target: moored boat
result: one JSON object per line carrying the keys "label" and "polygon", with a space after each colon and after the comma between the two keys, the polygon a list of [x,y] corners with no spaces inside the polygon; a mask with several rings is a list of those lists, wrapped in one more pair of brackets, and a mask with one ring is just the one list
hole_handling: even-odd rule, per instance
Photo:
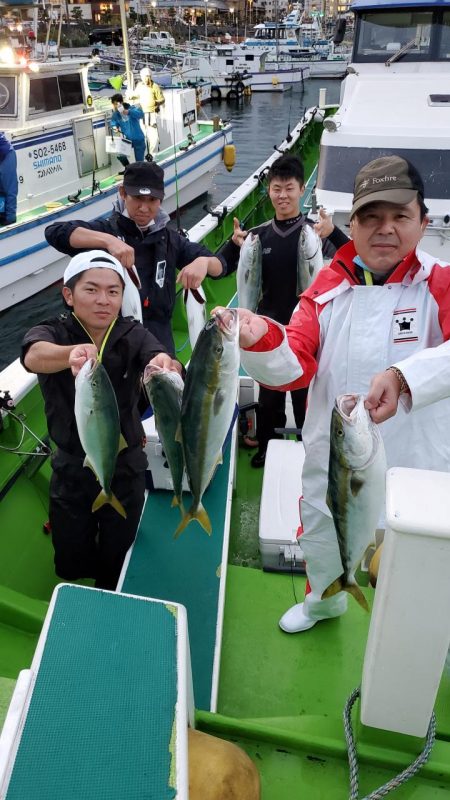
{"label": "moored boat", "polygon": [[[111,155],[105,150],[112,104],[105,98],[104,106],[95,104],[87,84],[90,59],[57,60],[0,66],[0,86],[2,92],[1,125],[17,152],[19,186],[17,222],[0,229],[1,254],[0,261],[0,310],[7,308],[50,285],[62,276],[62,265],[56,254],[45,242],[44,229],[50,222],[70,214],[82,219],[89,219],[110,212],[121,179],[118,173],[121,167],[115,155]],[[172,213],[178,204],[186,204],[208,190],[212,173],[221,160],[224,146],[232,141],[231,125],[219,125],[215,131],[212,122],[197,120],[196,90],[183,88],[171,92],[159,118],[160,149],[155,158],[165,169],[167,208]]]}

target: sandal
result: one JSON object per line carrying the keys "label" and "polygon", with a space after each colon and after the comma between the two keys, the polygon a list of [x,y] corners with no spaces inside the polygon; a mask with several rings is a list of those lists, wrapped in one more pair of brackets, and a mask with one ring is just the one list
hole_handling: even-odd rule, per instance
{"label": "sandal", "polygon": [[259,443],[257,439],[247,436],[244,435],[242,441],[244,447],[248,449],[252,449],[258,447]]}

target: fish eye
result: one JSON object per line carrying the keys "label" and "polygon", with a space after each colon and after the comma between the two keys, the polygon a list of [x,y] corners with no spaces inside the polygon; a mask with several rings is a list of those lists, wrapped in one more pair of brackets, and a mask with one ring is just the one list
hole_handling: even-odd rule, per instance
{"label": "fish eye", "polygon": [[339,437],[343,437],[344,435],[344,430],[342,428],[338,428],[337,430],[337,434]]}
{"label": "fish eye", "polygon": [[218,345],[216,348],[216,353],[219,355],[221,355],[223,351],[223,347],[222,345]]}

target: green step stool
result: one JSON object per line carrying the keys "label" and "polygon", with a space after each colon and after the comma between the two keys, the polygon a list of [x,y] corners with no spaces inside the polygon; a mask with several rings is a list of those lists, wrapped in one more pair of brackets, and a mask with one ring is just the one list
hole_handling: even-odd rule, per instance
{"label": "green step stool", "polygon": [[65,584],[55,588],[30,670],[21,671],[0,739],[0,798],[7,800],[146,800],[188,800],[188,773],[187,736],[188,724],[193,722],[193,699],[186,612],[183,606],[159,600]]}

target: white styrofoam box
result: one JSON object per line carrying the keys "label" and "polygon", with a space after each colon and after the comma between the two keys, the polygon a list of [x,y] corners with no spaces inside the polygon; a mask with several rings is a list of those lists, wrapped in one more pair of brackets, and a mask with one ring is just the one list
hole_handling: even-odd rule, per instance
{"label": "white styrofoam box", "polygon": [[[153,485],[155,489],[165,489],[173,492],[173,484],[168,463],[166,458],[163,452],[163,448],[156,430],[154,415],[142,421],[146,438],[146,444],[144,450],[148,459],[148,469],[152,475]],[[189,491],[186,474],[183,477],[183,491]]]}
{"label": "white styrofoam box", "polygon": [[301,476],[305,454],[303,443],[291,440],[280,440],[274,439],[269,441],[265,462],[259,521],[259,544],[262,560],[263,569],[270,571],[305,571],[303,555],[297,540],[297,533],[300,523],[299,502],[302,492]]}
{"label": "white styrofoam box", "polygon": [[[257,400],[259,389],[258,385],[254,380],[254,379],[248,376],[241,375],[239,378],[239,393],[238,402],[239,408],[255,403]],[[256,415],[255,410],[247,411],[248,425],[248,436],[254,436],[256,432]]]}
{"label": "white styrofoam box", "polygon": [[426,736],[450,642],[450,473],[400,468],[393,468],[387,472],[386,511],[386,529],[363,669],[361,700],[361,720],[365,725],[418,737]]}

